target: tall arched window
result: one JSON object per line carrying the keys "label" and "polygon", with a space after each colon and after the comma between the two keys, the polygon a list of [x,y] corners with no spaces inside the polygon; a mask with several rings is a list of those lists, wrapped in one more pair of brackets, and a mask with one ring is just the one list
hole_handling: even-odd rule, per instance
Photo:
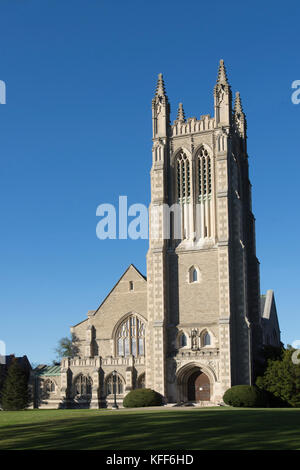
{"label": "tall arched window", "polygon": [[194,266],[193,266],[189,268],[188,275],[188,282],[191,283],[199,283],[200,281],[200,272],[198,268]]}
{"label": "tall arched window", "polygon": [[181,150],[177,156],[176,166],[177,176],[177,198],[179,203],[188,202],[188,197],[189,199],[191,191],[190,184],[190,163],[188,158],[186,154]]}
{"label": "tall arched window", "polygon": [[207,150],[203,147],[201,147],[196,156],[197,180],[196,184],[197,192],[197,205],[198,209],[197,216],[198,220],[197,229],[200,238],[212,237],[212,229],[211,225],[212,217],[212,208],[211,204],[212,194],[212,167],[211,158]]}
{"label": "tall arched window", "polygon": [[92,394],[92,381],[91,377],[83,375],[84,374],[79,374],[76,378],[74,382],[74,391],[75,395],[80,396],[91,396]]}
{"label": "tall arched window", "polygon": [[210,195],[212,190],[211,179],[211,160],[207,150],[202,147],[199,152],[197,160],[198,170],[198,199],[201,200],[205,196]]}
{"label": "tall arched window", "polygon": [[201,347],[210,346],[212,346],[212,338],[210,333],[206,330],[205,330],[201,332],[200,337],[200,341]]}
{"label": "tall arched window", "polygon": [[203,337],[203,344],[204,346],[208,346],[211,345],[211,338],[209,333],[207,332],[206,332]]}
{"label": "tall arched window", "polygon": [[136,356],[143,356],[145,353],[145,324],[141,321],[137,315],[131,315],[122,322],[117,331],[116,336],[116,351],[118,356],[127,356],[131,355]]}
{"label": "tall arched window", "polygon": [[177,155],[176,160],[176,176],[177,198],[177,203],[181,206],[180,215],[181,239],[188,239],[192,230],[190,224],[192,219],[191,196],[191,177],[190,162],[187,156],[182,149]]}
{"label": "tall arched window", "polygon": [[[106,382],[106,395],[110,395],[114,393],[113,384],[114,386],[114,378],[112,374],[111,374],[107,377]],[[116,394],[123,394],[124,392],[124,384],[122,379],[118,374],[116,377]]]}
{"label": "tall arched window", "polygon": [[181,332],[179,336],[179,340],[178,342],[179,348],[181,348],[187,346],[187,338],[184,332]]}

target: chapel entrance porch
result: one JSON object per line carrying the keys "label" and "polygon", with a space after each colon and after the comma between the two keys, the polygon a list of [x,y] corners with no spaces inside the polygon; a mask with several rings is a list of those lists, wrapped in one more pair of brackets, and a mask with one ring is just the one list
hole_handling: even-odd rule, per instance
{"label": "chapel entrance porch", "polygon": [[207,373],[199,366],[191,364],[186,366],[180,370],[177,376],[178,394],[178,402],[200,403],[204,402],[203,405],[210,403],[212,392],[212,388],[211,379]]}

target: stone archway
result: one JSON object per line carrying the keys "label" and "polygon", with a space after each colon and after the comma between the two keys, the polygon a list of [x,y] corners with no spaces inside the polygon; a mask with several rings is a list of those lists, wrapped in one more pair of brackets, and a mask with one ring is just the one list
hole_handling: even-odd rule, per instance
{"label": "stone archway", "polygon": [[177,379],[178,401],[181,402],[207,402],[211,401],[213,393],[213,387],[215,380],[213,373],[205,367],[204,369],[200,364],[191,363],[185,365],[177,371]]}
{"label": "stone archway", "polygon": [[189,402],[210,401],[210,381],[207,375],[199,369],[199,370],[194,371],[189,377],[187,381],[187,398]]}

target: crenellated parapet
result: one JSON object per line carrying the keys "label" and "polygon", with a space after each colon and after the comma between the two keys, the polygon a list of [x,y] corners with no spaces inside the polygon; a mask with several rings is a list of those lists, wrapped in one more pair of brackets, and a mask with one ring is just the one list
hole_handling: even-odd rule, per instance
{"label": "crenellated parapet", "polygon": [[113,367],[122,366],[131,367],[134,365],[144,365],[145,363],[145,357],[143,356],[135,357],[131,356],[125,357],[115,357],[111,356],[109,357],[101,358],[101,364],[103,367],[106,366],[115,366]]}
{"label": "crenellated parapet", "polygon": [[216,123],[215,118],[213,118],[209,115],[202,115],[198,121],[196,117],[188,118],[187,121],[182,121],[177,119],[174,123],[170,128],[170,137],[174,137],[210,131],[216,128]]}
{"label": "crenellated parapet", "polygon": [[67,357],[69,358],[63,358],[62,361],[62,367],[63,369],[67,369],[71,367],[88,367],[99,368],[101,364],[101,362],[100,357],[77,357],[71,358]]}

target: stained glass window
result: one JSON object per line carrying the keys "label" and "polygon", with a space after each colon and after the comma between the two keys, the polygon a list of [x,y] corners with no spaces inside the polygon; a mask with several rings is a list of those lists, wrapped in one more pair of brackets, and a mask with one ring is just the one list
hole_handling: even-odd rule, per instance
{"label": "stained glass window", "polygon": [[116,348],[118,356],[130,356],[128,355],[139,356],[144,355],[145,345],[145,327],[143,322],[135,315],[130,315],[132,316],[127,317],[119,327],[117,331],[116,340]]}

